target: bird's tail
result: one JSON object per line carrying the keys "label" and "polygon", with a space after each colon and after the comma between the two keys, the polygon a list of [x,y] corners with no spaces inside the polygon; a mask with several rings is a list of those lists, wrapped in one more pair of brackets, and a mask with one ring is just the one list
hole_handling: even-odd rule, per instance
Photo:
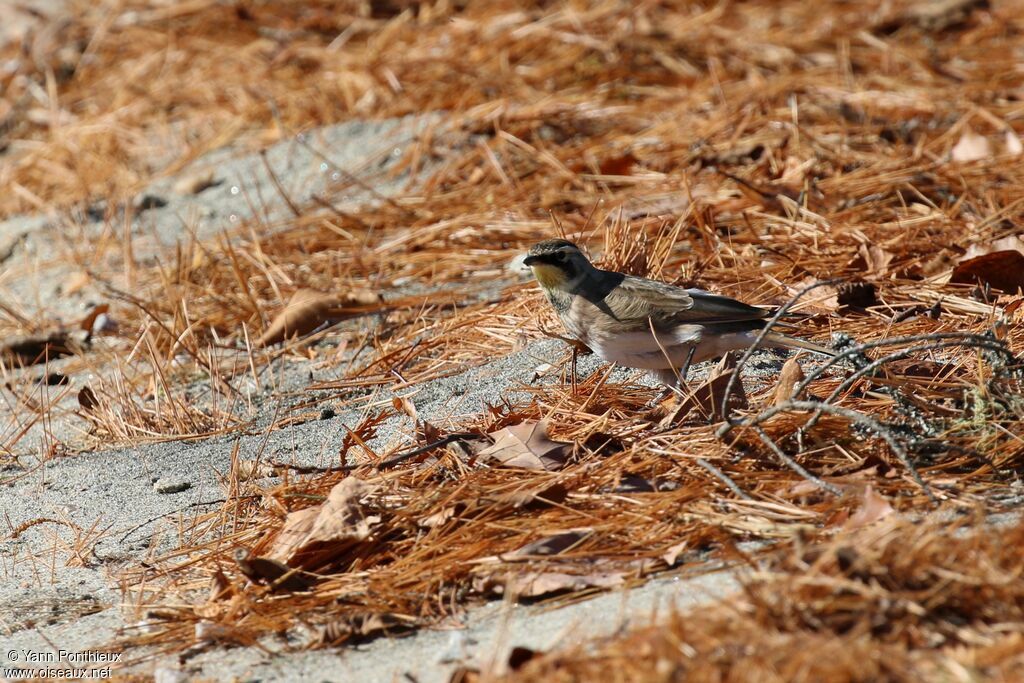
{"label": "bird's tail", "polygon": [[838,353],[833,350],[817,344],[799,338],[793,337],[778,333],[770,332],[763,339],[765,344],[773,347],[806,350],[830,357],[835,357]]}

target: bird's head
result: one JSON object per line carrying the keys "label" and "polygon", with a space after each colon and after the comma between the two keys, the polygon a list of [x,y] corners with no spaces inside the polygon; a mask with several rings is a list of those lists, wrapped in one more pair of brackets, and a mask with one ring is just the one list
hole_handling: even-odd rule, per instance
{"label": "bird's head", "polygon": [[574,243],[561,239],[552,239],[535,244],[522,262],[531,268],[535,277],[544,288],[570,290],[579,277],[594,267],[587,258]]}

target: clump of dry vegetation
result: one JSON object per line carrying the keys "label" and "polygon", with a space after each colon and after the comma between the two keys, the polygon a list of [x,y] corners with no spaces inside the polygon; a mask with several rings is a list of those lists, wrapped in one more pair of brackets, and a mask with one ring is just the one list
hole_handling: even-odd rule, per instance
{"label": "clump of dry vegetation", "polygon": [[[339,210],[327,195],[279,225],[254,220],[222,241],[184,242],[172,259],[109,272],[79,263],[122,320],[120,336],[75,360],[85,367],[115,367],[78,396],[93,438],[106,443],[201,436],[251,428],[252,407],[239,386],[282,358],[310,360],[338,371],[339,380],[317,383],[272,429],[300,422],[319,400],[365,410],[330,468],[261,461],[282,479],[270,486],[253,478],[262,454],[239,454],[220,510],[190,517],[179,550],[126,575],[126,585],[145,584],[140,604],[167,603],[161,626],[131,640],[172,651],[288,633],[301,647],[331,644],[436,622],[471,601],[508,593],[527,598],[627,584],[737,538],[826,539],[879,495],[896,510],[999,508],[1022,464],[1021,319],[1020,220],[1022,79],[1015,56],[1024,46],[1021,2],[941,2],[945,13],[906,1],[875,10],[851,3],[538,3],[507,0],[483,3],[122,3],[114,13],[82,6],[74,19],[37,38],[15,70],[0,77],[0,138],[9,145],[0,173],[2,214],[38,208],[65,213],[100,197],[126,202],[155,172],[154,157],[166,172],[227,141],[256,147],[324,123],[359,117],[444,112],[388,172],[413,178],[406,193],[353,210]],[[844,334],[847,363],[784,387],[748,386],[751,396],[723,411],[706,398],[662,415],[645,408],[655,390],[612,380],[607,372],[528,387],[530,401],[501,400],[467,420],[433,424],[417,415],[414,397],[381,405],[353,390],[407,390],[515,351],[558,325],[533,285],[513,278],[504,266],[529,244],[556,231],[580,240],[607,265],[770,305],[794,300],[804,337]],[[790,603],[765,594],[737,629],[795,621],[810,582]],[[382,419],[408,415],[415,448],[380,454],[367,445]],[[824,636],[776,628],[751,647],[788,652]],[[852,647],[875,648],[855,614],[841,634]],[[378,316],[360,331],[319,324],[367,314]],[[913,611],[887,614],[895,633],[917,628]],[[3,330],[25,334],[28,320],[4,307]],[[111,260],[125,256],[113,223],[104,238]],[[937,563],[935,530],[913,557]],[[914,641],[901,637],[878,645],[905,658]],[[819,570],[838,583],[838,560],[821,559]],[[712,398],[736,375],[725,368]],[[196,378],[205,381],[203,402],[194,400]],[[726,620],[706,623],[723,639]],[[899,560],[873,556],[871,568]]]}
{"label": "clump of dry vegetation", "polygon": [[[743,593],[725,603],[698,611],[672,614],[663,624],[574,650],[553,653],[517,652],[513,668],[503,681],[549,681],[629,680],[634,681],[826,681],[1015,680],[1024,664],[1024,641],[1018,627],[1024,617],[1022,586],[1024,525],[992,528],[972,527],[971,523],[918,525],[892,516],[872,527],[843,532],[823,546],[797,547],[771,556],[748,571]],[[463,681],[475,678],[473,672],[464,672]]]}

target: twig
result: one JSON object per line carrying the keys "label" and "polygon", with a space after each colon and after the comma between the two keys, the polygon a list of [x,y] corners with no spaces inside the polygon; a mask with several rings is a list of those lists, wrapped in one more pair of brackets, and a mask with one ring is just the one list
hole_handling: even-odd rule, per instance
{"label": "twig", "polygon": [[[817,288],[834,284],[842,281],[839,277],[810,284],[799,291],[788,301],[783,304],[767,322],[753,342],[740,358],[726,386],[721,405],[721,414],[725,419],[727,424],[734,424],[730,414],[728,403],[734,384],[738,379],[745,364],[759,347],[774,326],[778,324],[787,311],[804,295]],[[793,395],[797,395],[795,390]]]}
{"label": "twig", "polygon": [[728,488],[737,496],[743,499],[751,501],[755,500],[754,498],[742,490],[734,481],[718,468],[703,458],[697,458],[696,463],[708,471]]}
{"label": "twig", "polygon": [[286,469],[302,474],[341,472],[349,472],[370,466],[379,471],[389,469],[410,459],[434,449],[461,440],[480,439],[484,438],[481,434],[465,432],[463,433],[454,433],[437,440],[391,457],[375,464],[369,463],[350,464],[328,467],[301,466],[275,462],[271,463],[273,467]]}
{"label": "twig", "polygon": [[125,542],[130,535],[136,531],[148,525],[165,517],[177,514],[189,509],[208,505],[212,505],[234,501],[250,500],[260,498],[261,495],[252,494],[243,496],[233,497],[229,499],[224,498],[207,501],[194,502],[175,510],[155,516],[131,528],[121,537],[120,542]]}
{"label": "twig", "polygon": [[835,495],[840,495],[842,491],[833,485],[826,482],[811,473],[784,452],[759,425],[753,423],[752,428],[761,440],[775,455],[780,460],[787,466],[807,480],[822,489]]}
{"label": "twig", "polygon": [[791,411],[810,411],[819,409],[825,412],[843,417],[876,433],[887,443],[894,454],[907,469],[916,483],[920,486],[932,502],[938,502],[932,493],[930,488],[923,480],[908,455],[906,450],[892,432],[880,422],[868,416],[853,410],[815,401],[797,400],[791,399],[763,411],[752,419],[735,424],[726,422],[716,433],[721,439],[735,426],[746,426],[755,427],[778,414]]}

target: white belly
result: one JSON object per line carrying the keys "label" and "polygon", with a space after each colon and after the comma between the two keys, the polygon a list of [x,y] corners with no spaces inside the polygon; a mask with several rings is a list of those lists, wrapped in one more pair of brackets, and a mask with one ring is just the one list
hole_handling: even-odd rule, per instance
{"label": "white belly", "polygon": [[636,332],[605,339],[590,339],[588,344],[596,354],[605,360],[627,367],[651,370],[679,369],[686,364],[690,351],[694,349],[691,363],[697,363],[723,355],[728,351],[748,348],[757,336],[757,332],[734,332],[709,335],[703,326],[691,325],[677,328],[672,335],[659,334],[657,338],[650,332]]}

